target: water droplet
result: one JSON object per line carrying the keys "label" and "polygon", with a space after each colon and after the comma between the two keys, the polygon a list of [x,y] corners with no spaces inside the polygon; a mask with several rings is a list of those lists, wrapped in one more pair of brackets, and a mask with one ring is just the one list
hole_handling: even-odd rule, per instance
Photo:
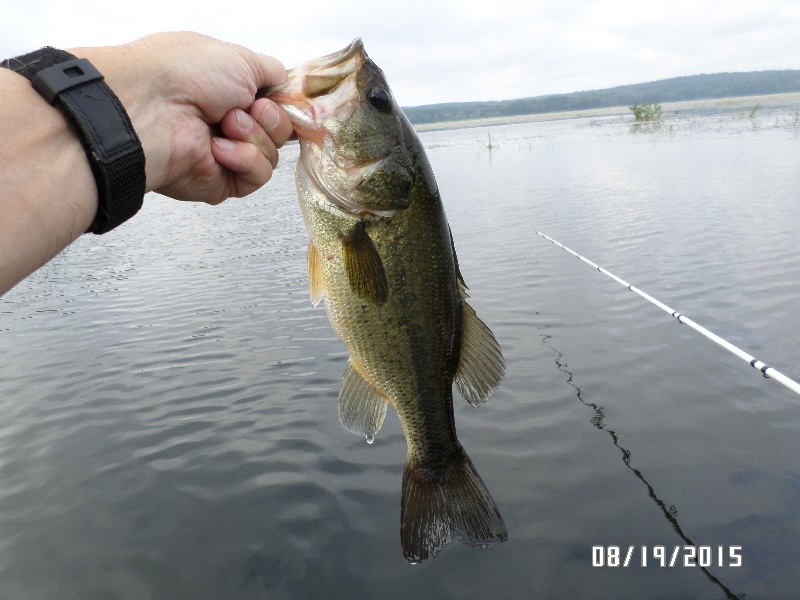
{"label": "water droplet", "polygon": [[373,435],[366,435],[366,440],[368,444],[373,444],[375,439]]}

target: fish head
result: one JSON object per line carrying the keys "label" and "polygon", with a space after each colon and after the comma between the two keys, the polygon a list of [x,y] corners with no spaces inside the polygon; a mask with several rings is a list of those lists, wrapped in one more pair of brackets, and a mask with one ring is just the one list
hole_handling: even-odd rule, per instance
{"label": "fish head", "polygon": [[392,94],[383,72],[367,55],[359,38],[337,53],[309,61],[289,71],[287,83],[267,91],[267,96],[287,112],[301,144],[301,166],[316,185],[323,190],[332,203],[352,214],[390,216],[409,206],[411,190],[415,180],[415,165],[409,125]]}

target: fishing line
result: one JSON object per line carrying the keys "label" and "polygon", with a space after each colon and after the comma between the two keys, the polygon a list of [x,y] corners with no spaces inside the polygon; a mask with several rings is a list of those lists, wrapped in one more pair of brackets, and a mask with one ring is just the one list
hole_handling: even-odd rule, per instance
{"label": "fishing line", "polygon": [[541,232],[536,233],[548,240],[592,267],[616,281],[677,319],[679,323],[685,324],[740,358],[762,373],[764,377],[774,379],[800,396],[800,384],[759,360],[705,328],[681,313],[671,308],[610,272],[582,256]]}

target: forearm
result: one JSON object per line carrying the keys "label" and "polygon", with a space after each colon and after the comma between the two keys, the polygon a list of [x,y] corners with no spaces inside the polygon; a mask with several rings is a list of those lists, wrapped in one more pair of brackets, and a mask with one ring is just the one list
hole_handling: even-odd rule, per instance
{"label": "forearm", "polygon": [[[105,82],[123,104],[145,153],[146,188],[174,198],[218,204],[231,196],[247,196],[269,180],[278,160],[278,150],[288,139],[293,130],[286,114],[266,98],[255,100],[256,90],[286,81],[286,70],[278,60],[203,35],[184,33],[157,34],[119,46],[67,49],[74,56],[87,59],[104,75]],[[97,188],[88,159],[61,113],[39,96],[25,77],[0,67],[0,295],[52,258],[90,227],[97,211]]]}
{"label": "forearm", "polygon": [[[7,69],[0,69],[0,188],[3,192],[0,202],[0,295],[51,259],[87,230],[94,218],[97,208],[97,187],[84,149],[60,112],[48,104],[33,88],[27,79]],[[152,74],[136,73],[142,61],[130,60],[128,46],[68,49],[76,57],[89,59],[105,76],[106,82],[122,101],[145,148],[148,190],[152,190],[163,178],[164,166],[171,148],[168,129],[156,121],[165,117],[153,105],[154,96],[149,89],[153,82]]]}
{"label": "forearm", "polygon": [[0,69],[0,191],[0,295],[56,255],[89,228],[95,216],[97,204],[96,184],[83,148],[58,110],[49,105],[32,87],[27,79],[7,69]]}

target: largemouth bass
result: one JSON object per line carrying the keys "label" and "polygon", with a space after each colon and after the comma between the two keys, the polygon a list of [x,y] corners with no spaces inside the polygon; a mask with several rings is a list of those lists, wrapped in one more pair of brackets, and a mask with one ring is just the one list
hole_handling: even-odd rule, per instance
{"label": "largemouth bass", "polygon": [[308,271],[312,303],[316,306],[323,297],[332,327],[351,353],[339,397],[339,418],[346,429],[369,439],[380,429],[390,402],[399,416],[409,448],[403,476],[401,510],[401,542],[405,558],[416,563],[434,555],[454,537],[472,546],[486,547],[507,540],[506,526],[491,496],[457,438],[453,410],[452,384],[475,407],[485,401],[504,376],[504,362],[497,340],[467,302],[468,296],[434,176],[418,137],[394,99],[382,71],[369,59],[359,39],[342,51],[307,62],[289,71],[288,84],[265,92],[288,112],[301,146],[295,177],[301,210],[309,236]]}

